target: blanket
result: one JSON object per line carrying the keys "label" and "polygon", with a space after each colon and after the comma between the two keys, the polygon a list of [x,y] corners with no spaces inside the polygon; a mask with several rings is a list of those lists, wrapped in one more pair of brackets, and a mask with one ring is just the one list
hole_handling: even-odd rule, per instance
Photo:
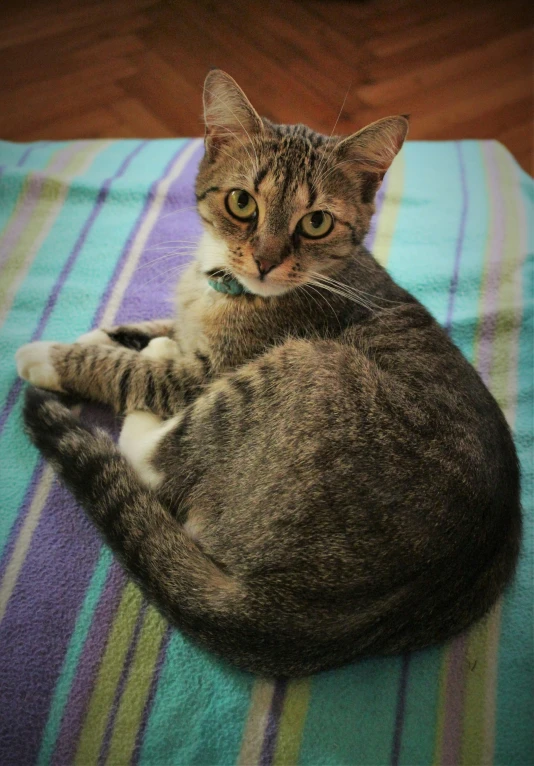
{"label": "blanket", "polygon": [[[201,140],[0,143],[0,764],[142,764],[147,766],[333,764],[533,764],[533,534],[533,268],[533,184],[502,145],[494,142],[408,142],[388,173],[380,192],[368,243],[378,260],[426,305],[474,365],[499,402],[513,430],[522,466],[525,534],[516,580],[486,619],[450,643],[410,655],[362,660],[342,669],[291,682],[258,678],[237,670],[199,648],[169,626],[125,576],[84,515],[23,434],[20,409],[25,386],[17,379],[13,357],[18,346],[35,339],[70,341],[95,326],[141,320],[171,314],[173,286],[202,231],[194,207],[193,181],[203,149]],[[97,406],[85,412],[94,422],[104,417]]]}

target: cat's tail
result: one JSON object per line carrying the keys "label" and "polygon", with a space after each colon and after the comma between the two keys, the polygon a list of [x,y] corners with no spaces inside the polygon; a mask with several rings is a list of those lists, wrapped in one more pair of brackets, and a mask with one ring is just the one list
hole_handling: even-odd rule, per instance
{"label": "cat's tail", "polygon": [[89,516],[132,577],[137,580],[146,593],[173,622],[208,646],[231,659],[243,652],[232,643],[238,641],[236,617],[245,597],[243,586],[220,568],[182,531],[182,527],[161,504],[156,496],[141,485],[131,468],[108,435],[100,429],[90,430],[52,393],[30,386],[27,391],[24,412],[26,430],[32,441],[43,454]]}

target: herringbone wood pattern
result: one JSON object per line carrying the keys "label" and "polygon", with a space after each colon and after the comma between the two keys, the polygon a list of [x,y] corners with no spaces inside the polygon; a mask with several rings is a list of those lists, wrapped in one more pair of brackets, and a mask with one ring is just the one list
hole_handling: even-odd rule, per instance
{"label": "herringbone wood pattern", "polygon": [[304,122],[329,134],[350,84],[350,90],[338,122],[338,132],[349,132],[388,113],[411,113],[411,139],[497,138],[504,143],[526,169],[532,170],[532,3],[528,0],[309,0],[67,0],[2,0],[0,11],[0,138],[18,141],[104,137],[158,137],[201,134],[201,84],[209,66],[220,65],[236,78],[261,113],[279,122]]}

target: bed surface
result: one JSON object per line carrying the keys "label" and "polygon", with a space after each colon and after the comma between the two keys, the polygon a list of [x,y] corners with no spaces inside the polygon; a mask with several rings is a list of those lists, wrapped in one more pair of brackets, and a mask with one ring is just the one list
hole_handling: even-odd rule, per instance
{"label": "bed surface", "polygon": [[[201,231],[194,207],[193,182],[203,145],[198,139],[146,141],[94,141],[0,145],[0,764],[47,764],[257,764],[525,764],[533,762],[533,532],[533,183],[501,145],[493,142],[408,142],[388,173],[381,190],[369,244],[379,261],[429,308],[476,367],[503,408],[515,436],[523,471],[524,545],[516,581],[486,620],[448,645],[401,657],[367,660],[339,670],[290,683],[262,680],[238,671],[199,649],[170,628],[125,577],[87,520],[24,436],[21,423],[22,384],[16,377],[13,354],[20,345],[35,339],[70,341],[95,326],[170,315],[173,286]],[[96,422],[110,420],[97,407],[85,407],[85,416]]]}

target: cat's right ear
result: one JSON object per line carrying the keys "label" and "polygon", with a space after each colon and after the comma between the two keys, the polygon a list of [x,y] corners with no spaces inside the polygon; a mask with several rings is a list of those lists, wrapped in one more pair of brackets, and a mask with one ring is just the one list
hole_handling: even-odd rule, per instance
{"label": "cat's right ear", "polygon": [[210,159],[214,159],[220,149],[236,140],[244,144],[250,141],[254,135],[263,134],[264,128],[261,119],[250,103],[242,90],[230,76],[221,70],[213,69],[208,74],[205,80],[203,98],[204,105],[205,137],[205,143],[206,151]]}

